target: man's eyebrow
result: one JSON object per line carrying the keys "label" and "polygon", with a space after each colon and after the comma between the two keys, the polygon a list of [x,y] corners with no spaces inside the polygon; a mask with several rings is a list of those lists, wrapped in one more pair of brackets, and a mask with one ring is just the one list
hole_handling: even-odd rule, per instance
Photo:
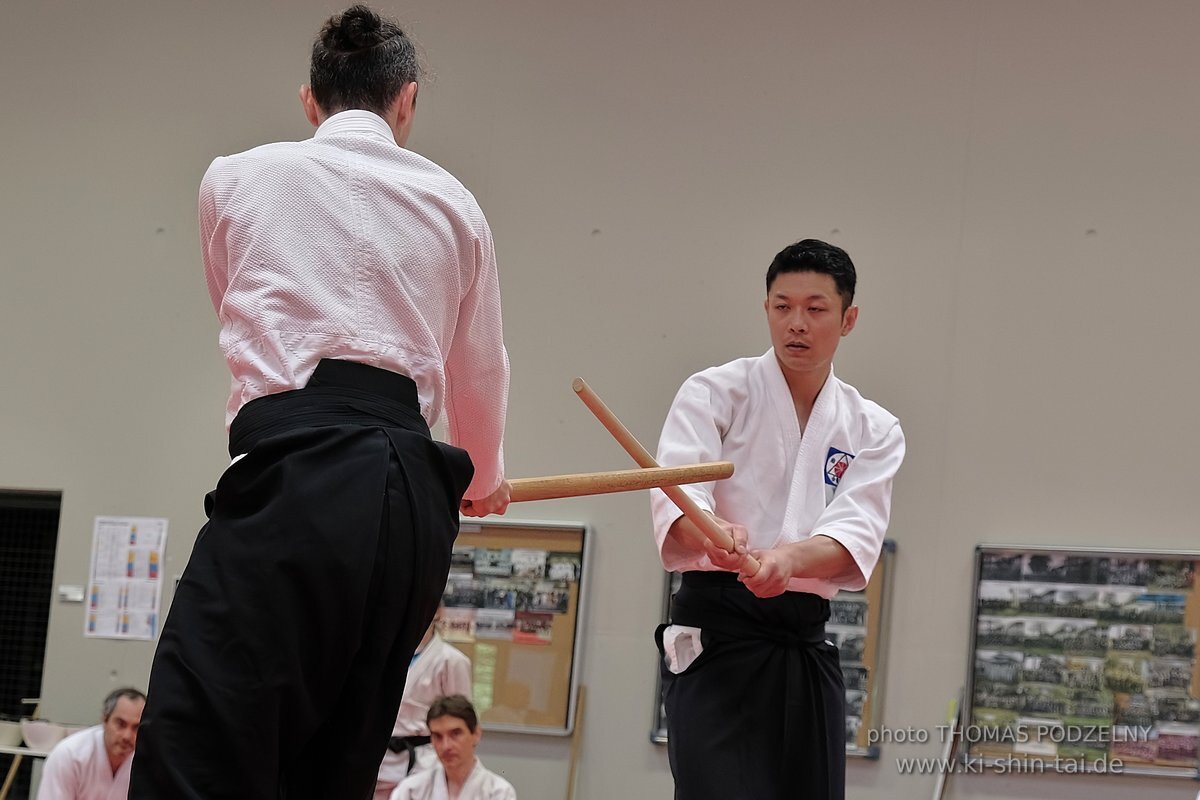
{"label": "man's eyebrow", "polygon": [[[831,295],[821,292],[814,292],[800,297],[799,299],[807,301],[818,300],[827,300],[831,298]],[[781,291],[776,291],[771,295],[773,299],[791,300],[796,299],[793,296]]]}

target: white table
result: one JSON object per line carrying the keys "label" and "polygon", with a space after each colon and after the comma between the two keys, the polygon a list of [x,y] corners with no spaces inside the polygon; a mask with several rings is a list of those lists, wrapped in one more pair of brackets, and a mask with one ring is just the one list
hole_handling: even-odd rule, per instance
{"label": "white table", "polygon": [[36,750],[25,746],[16,746],[0,745],[0,753],[27,756],[38,758],[43,758],[47,756],[49,751]]}

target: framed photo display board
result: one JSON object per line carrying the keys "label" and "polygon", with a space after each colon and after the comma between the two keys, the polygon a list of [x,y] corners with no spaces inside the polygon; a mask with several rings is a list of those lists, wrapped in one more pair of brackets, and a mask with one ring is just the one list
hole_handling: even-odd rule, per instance
{"label": "framed photo display board", "polygon": [[[865,590],[861,592],[840,592],[831,602],[831,615],[826,627],[827,638],[839,648],[842,672],[846,688],[846,726],[847,756],[879,758],[879,745],[868,743],[869,730],[878,728],[883,702],[883,657],[886,650],[886,616],[892,564],[896,548],[893,540],[885,540],[880,559]],[[656,681],[655,708],[650,738],[654,743],[665,744],[668,738],[666,716],[662,700],[661,674]],[[671,598],[679,586],[679,573],[668,573],[666,579],[662,621],[668,621]]]}
{"label": "framed photo display board", "polygon": [[472,659],[472,700],[488,730],[558,735],[572,734],[580,659],[585,580],[589,542],[585,525],[574,523],[503,521],[463,521],[454,548],[438,626],[442,638]]}
{"label": "framed photo display board", "polygon": [[1197,591],[1198,552],[1133,551],[991,546],[977,547],[964,735],[959,748],[963,758],[1011,772],[1124,773],[1196,777],[1200,736],[1200,677],[1196,657],[1197,634],[1200,629],[1200,596]]}

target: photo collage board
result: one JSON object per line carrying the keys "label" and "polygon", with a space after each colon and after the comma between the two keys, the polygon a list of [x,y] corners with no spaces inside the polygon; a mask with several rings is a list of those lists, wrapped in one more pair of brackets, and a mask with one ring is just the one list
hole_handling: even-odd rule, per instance
{"label": "photo collage board", "polygon": [[441,637],[472,659],[473,701],[482,719],[491,729],[540,733],[570,733],[575,674],[586,547],[584,526],[575,524],[495,522],[463,523],[453,550],[449,574],[436,624]]}
{"label": "photo collage board", "polygon": [[1197,573],[1200,554],[987,547],[977,550],[974,627],[969,680],[969,709],[965,756],[991,760],[1033,759],[1060,772],[1124,772],[1195,777],[1200,747],[1200,674],[1195,653],[1200,619]]}

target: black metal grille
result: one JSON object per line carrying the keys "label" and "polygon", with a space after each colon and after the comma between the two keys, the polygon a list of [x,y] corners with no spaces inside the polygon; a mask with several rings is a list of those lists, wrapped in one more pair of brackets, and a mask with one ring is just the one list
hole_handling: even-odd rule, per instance
{"label": "black metal grille", "polygon": [[[22,704],[22,699],[39,696],[41,684],[62,493],[0,490],[0,717],[12,720],[31,713],[32,707]],[[28,799],[32,759],[23,759],[7,800]],[[0,753],[0,784],[7,777],[14,756]]]}

